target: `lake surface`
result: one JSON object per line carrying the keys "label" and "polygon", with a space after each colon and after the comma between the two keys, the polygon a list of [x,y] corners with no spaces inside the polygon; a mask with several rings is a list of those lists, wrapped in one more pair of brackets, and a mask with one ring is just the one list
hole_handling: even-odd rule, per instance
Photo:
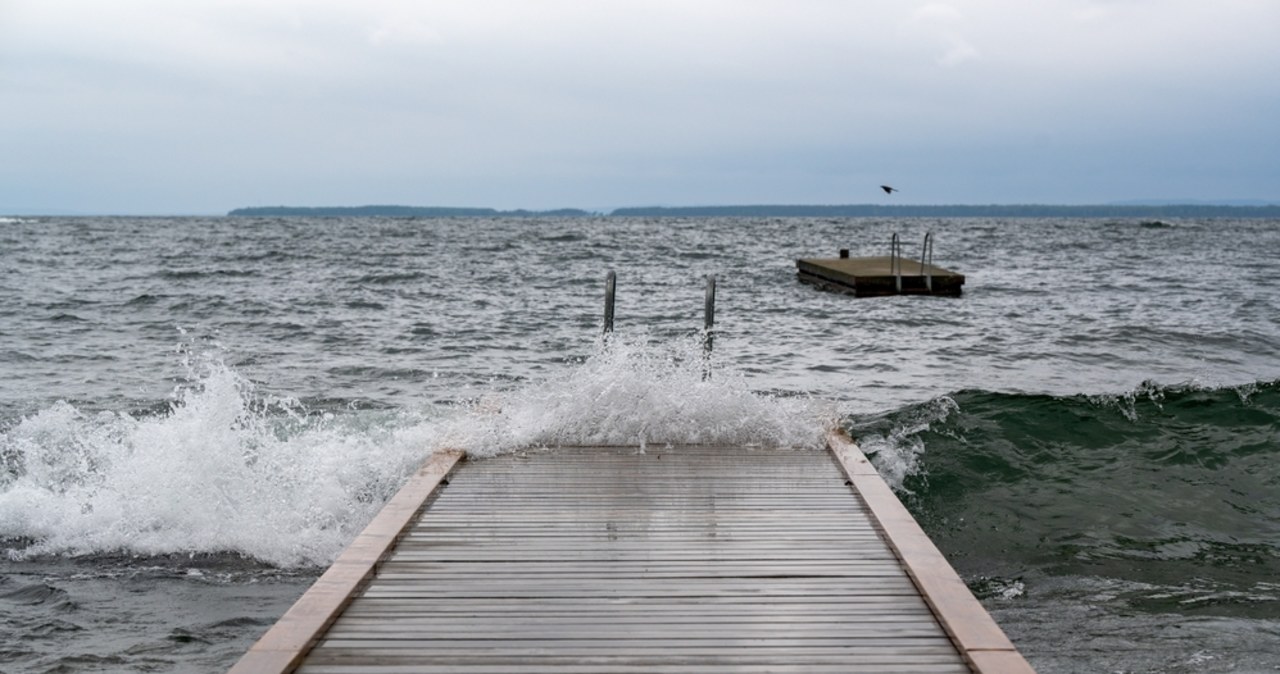
{"label": "lake surface", "polygon": [[[1276,671],[1280,659],[1280,222],[1263,220],[857,219],[610,219],[0,218],[0,550],[0,658],[16,671],[224,671],[292,603],[434,448],[457,445],[481,457],[533,445],[723,442],[819,449],[825,426],[837,422],[852,432],[1015,643],[1041,672],[1181,672]],[[936,235],[935,263],[968,275],[963,298],[855,298],[816,290],[795,280],[795,258],[887,254],[892,233],[901,233],[913,258],[927,230]],[[706,380],[700,342],[705,277],[718,277],[715,347]],[[604,276],[618,273],[616,332],[607,347],[600,337]]]}

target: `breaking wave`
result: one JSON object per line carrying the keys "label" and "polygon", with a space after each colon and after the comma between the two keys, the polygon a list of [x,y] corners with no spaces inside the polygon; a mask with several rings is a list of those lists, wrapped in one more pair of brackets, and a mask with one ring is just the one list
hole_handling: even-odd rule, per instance
{"label": "breaking wave", "polygon": [[284,568],[328,564],[435,448],[455,447],[482,458],[528,446],[592,445],[649,445],[673,443],[724,443],[817,448],[832,410],[810,398],[779,398],[753,393],[742,379],[727,371],[704,378],[707,365],[695,340],[659,344],[615,339],[598,345],[593,355],[542,381],[522,382],[459,405],[426,405],[420,409],[315,411],[296,400],[266,395],[215,352],[199,354],[187,362],[189,383],[174,391],[172,399],[146,413],[88,412],[62,401],[0,428],[0,545],[14,560],[42,555],[234,553]]}
{"label": "breaking wave", "polygon": [[1280,477],[1274,468],[1280,458],[1280,381],[1210,388],[1146,384],[1122,395],[1058,396],[965,391],[879,416],[845,421],[887,479],[895,485],[933,539],[962,571],[1016,577],[1027,573],[1119,579],[1153,589],[1138,602],[1246,611],[1280,601],[1280,498]]}

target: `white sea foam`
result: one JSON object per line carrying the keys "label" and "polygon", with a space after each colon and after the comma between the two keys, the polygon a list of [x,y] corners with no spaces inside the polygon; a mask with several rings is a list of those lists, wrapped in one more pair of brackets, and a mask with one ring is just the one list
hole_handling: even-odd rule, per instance
{"label": "white sea foam", "polygon": [[458,447],[480,457],[528,446],[599,444],[644,446],[669,443],[714,442],[817,448],[829,409],[804,397],[779,399],[754,393],[732,372],[717,372],[706,381],[696,344],[650,345],[617,341],[549,379],[490,394],[468,405],[332,415],[307,414],[298,404],[268,398],[215,355],[196,358],[191,365],[195,385],[177,390],[169,413],[139,418],[119,412],[86,413],[67,403],[57,403],[0,432],[0,534],[14,558],[45,554],[234,552],[281,566],[322,565],[332,560],[412,471],[437,447]]}
{"label": "white sea foam", "polygon": [[890,428],[858,434],[858,444],[883,478],[895,490],[906,493],[911,493],[904,485],[906,479],[923,471],[923,456],[926,450],[924,443],[918,434],[929,429],[932,424],[942,422],[959,409],[957,403],[949,396],[942,396],[914,408],[895,422]]}
{"label": "white sea foam", "polygon": [[514,390],[491,394],[476,402],[465,415],[449,424],[441,440],[483,457],[526,446],[597,445],[632,445],[641,448],[654,444],[725,443],[760,446],[810,448],[821,446],[823,429],[835,416],[833,408],[809,398],[780,398],[754,393],[737,373],[716,369],[707,377],[700,344],[693,338],[654,345],[642,338],[626,341],[617,338],[599,346],[592,358],[549,378]]}
{"label": "white sea foam", "polygon": [[425,453],[413,427],[367,426],[342,418],[312,418],[266,413],[254,400],[252,385],[229,368],[216,363],[196,387],[182,392],[169,414],[141,419],[109,411],[90,416],[62,402],[18,423],[0,438],[0,450],[9,469],[0,496],[0,535],[35,540],[19,555],[121,551],[139,554],[233,551],[286,567],[330,561]]}

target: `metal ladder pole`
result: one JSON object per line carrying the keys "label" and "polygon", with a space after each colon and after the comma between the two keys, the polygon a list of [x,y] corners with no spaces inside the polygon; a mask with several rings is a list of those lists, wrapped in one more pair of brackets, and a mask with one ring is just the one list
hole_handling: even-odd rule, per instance
{"label": "metal ladder pole", "polygon": [[706,276],[706,284],[704,304],[703,358],[703,380],[709,379],[711,374],[710,357],[713,349],[716,289],[717,280],[713,273]]}
{"label": "metal ladder pole", "polygon": [[891,242],[891,273],[895,275],[895,282],[896,292],[902,293],[901,264],[901,245],[899,235],[895,232],[892,237]]}
{"label": "metal ladder pole", "polygon": [[[932,283],[932,275],[931,271],[932,267],[933,237],[933,233],[930,231],[926,233],[922,246],[920,266],[920,275],[925,276],[927,289],[931,294],[933,290]],[[926,253],[928,257],[929,274],[925,274],[926,262]]]}
{"label": "metal ladder pole", "polygon": [[607,273],[605,285],[605,298],[603,334],[606,339],[610,337],[614,328],[614,318],[616,275],[614,271],[611,270]]}

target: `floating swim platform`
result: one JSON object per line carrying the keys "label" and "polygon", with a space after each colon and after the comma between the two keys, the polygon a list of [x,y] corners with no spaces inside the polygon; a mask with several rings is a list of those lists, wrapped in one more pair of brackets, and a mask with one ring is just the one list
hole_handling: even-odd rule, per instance
{"label": "floating swim platform", "polygon": [[927,232],[923,240],[918,261],[904,258],[902,245],[898,233],[892,236],[889,256],[850,258],[848,249],[840,249],[838,259],[797,259],[798,280],[829,290],[852,294],[858,297],[867,297],[904,294],[921,295],[960,296],[965,279],[963,275],[932,264],[934,236],[932,232]]}
{"label": "floating swim platform", "polygon": [[738,446],[560,448],[471,461],[458,452],[436,452],[303,597],[238,662],[231,672],[427,672],[635,672],[1033,672],[851,440],[833,433],[827,451],[749,449]]}
{"label": "floating swim platform", "polygon": [[852,294],[857,297],[869,297],[893,295],[922,295],[961,296],[965,275],[935,265],[886,256],[880,257],[805,259],[797,259],[798,277],[800,281],[828,290]]}

